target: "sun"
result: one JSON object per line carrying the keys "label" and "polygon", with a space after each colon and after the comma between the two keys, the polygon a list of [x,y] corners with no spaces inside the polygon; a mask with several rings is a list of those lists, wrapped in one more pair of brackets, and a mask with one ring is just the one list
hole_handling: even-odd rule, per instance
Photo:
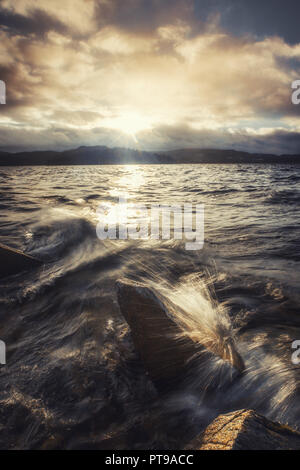
{"label": "sun", "polygon": [[136,142],[138,142],[137,135],[140,131],[149,130],[151,127],[150,120],[144,116],[136,113],[127,113],[121,116],[116,117],[108,122],[107,121],[107,125],[112,128],[116,129],[125,134],[129,136]]}

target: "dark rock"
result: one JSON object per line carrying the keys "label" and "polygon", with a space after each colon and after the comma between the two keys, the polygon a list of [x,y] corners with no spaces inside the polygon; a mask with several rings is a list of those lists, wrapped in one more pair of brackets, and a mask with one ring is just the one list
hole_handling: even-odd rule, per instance
{"label": "dark rock", "polygon": [[300,433],[278,423],[273,422],[251,410],[241,410],[218,416],[206,429],[206,430],[189,444],[185,449],[202,450],[296,450],[300,449]]}
{"label": "dark rock", "polygon": [[160,298],[150,289],[134,283],[123,282],[119,281],[117,284],[119,306],[124,317],[130,327],[134,344],[150,376],[156,385],[163,388],[172,386],[173,379],[180,376],[186,372],[187,366],[192,357],[197,353],[197,347],[192,340],[187,339],[184,341],[177,339],[181,332],[178,326],[170,316],[168,310]]}
{"label": "dark rock", "polygon": [[[130,327],[134,344],[150,376],[156,385],[161,388],[172,388],[175,380],[178,386],[180,379],[192,369],[200,354],[209,353],[201,344],[195,342],[189,337],[183,335],[183,331],[174,319],[173,313],[180,307],[174,305],[149,288],[133,282],[118,281],[117,286],[119,306],[123,315]],[[223,349],[218,355],[241,371],[244,367],[242,359],[231,344],[226,344]]]}
{"label": "dark rock", "polygon": [[18,250],[16,250],[0,244],[0,277],[4,277],[24,271],[33,269],[42,265],[42,262]]}

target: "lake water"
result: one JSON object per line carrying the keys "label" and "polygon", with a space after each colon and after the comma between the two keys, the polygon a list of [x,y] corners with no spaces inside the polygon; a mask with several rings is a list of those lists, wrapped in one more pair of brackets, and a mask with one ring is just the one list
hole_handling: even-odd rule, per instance
{"label": "lake water", "polygon": [[[43,260],[45,264],[40,270],[0,279],[0,337],[7,345],[7,366],[0,366],[0,448],[38,448],[52,446],[56,448],[101,448],[101,441],[133,427],[131,448],[179,448],[220,413],[243,408],[252,408],[272,419],[300,429],[300,366],[291,363],[292,341],[300,339],[299,292],[300,258],[300,167],[287,165],[134,165],[130,166],[6,167],[0,168],[0,242],[25,251]],[[167,396],[160,397],[147,375],[131,342],[130,331],[119,310],[114,283],[121,278],[136,279],[172,298],[176,291],[177,302],[184,311],[193,310],[196,317],[215,320],[215,311],[220,310],[230,320],[237,347],[247,366],[243,376],[231,378],[229,365],[219,360],[195,371],[194,382]],[[96,233],[98,207],[116,202],[119,195],[126,196],[129,203],[182,205],[189,203],[205,205],[205,236],[203,250],[187,251],[183,240],[98,240]],[[139,424],[150,415],[153,423],[150,434],[139,432]]]}

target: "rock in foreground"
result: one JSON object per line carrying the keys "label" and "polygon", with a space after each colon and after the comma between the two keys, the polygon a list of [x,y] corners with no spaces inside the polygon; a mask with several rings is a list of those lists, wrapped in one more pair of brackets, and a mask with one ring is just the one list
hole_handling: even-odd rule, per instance
{"label": "rock in foreground", "polygon": [[208,426],[206,430],[190,443],[186,449],[201,450],[296,450],[300,449],[300,433],[278,423],[273,422],[251,410],[241,410],[219,416]]}
{"label": "rock in foreground", "polygon": [[[192,368],[200,356],[215,356],[212,352],[186,335],[175,320],[175,315],[179,308],[153,290],[137,283],[126,281],[117,281],[118,299],[120,310],[130,327],[134,344],[151,378],[158,388],[170,389],[176,385],[180,384],[181,380]],[[245,366],[237,351],[231,345],[230,353],[224,342],[224,350],[217,355],[241,372]]]}
{"label": "rock in foreground", "polygon": [[176,323],[171,317],[167,308],[159,297],[150,289],[135,283],[119,281],[117,284],[118,300],[121,311],[130,328],[134,344],[153,382],[160,388],[169,388],[173,386],[173,381],[185,373],[191,360],[197,353],[197,346],[193,341],[188,338],[183,340],[179,338],[182,332]]}
{"label": "rock in foreground", "polygon": [[32,269],[36,267],[41,266],[42,262],[34,258],[19,251],[0,244],[0,277],[4,277],[24,271]]}

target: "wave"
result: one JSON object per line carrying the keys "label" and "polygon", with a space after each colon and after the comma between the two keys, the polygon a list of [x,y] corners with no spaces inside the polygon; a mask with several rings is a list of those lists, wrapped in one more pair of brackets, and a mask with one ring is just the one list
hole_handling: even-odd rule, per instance
{"label": "wave", "polygon": [[266,204],[296,204],[300,203],[300,192],[295,190],[274,190],[276,191],[272,191],[265,199]]}
{"label": "wave", "polygon": [[38,222],[32,225],[29,232],[27,232],[27,238],[26,251],[32,255],[36,256],[45,261],[61,258],[61,255],[65,255],[75,247],[77,248],[85,241],[90,238],[95,238],[96,234],[94,225],[86,219],[74,216],[63,211],[61,213],[58,211],[50,212],[48,211],[41,215],[42,220],[47,219],[47,224]]}

